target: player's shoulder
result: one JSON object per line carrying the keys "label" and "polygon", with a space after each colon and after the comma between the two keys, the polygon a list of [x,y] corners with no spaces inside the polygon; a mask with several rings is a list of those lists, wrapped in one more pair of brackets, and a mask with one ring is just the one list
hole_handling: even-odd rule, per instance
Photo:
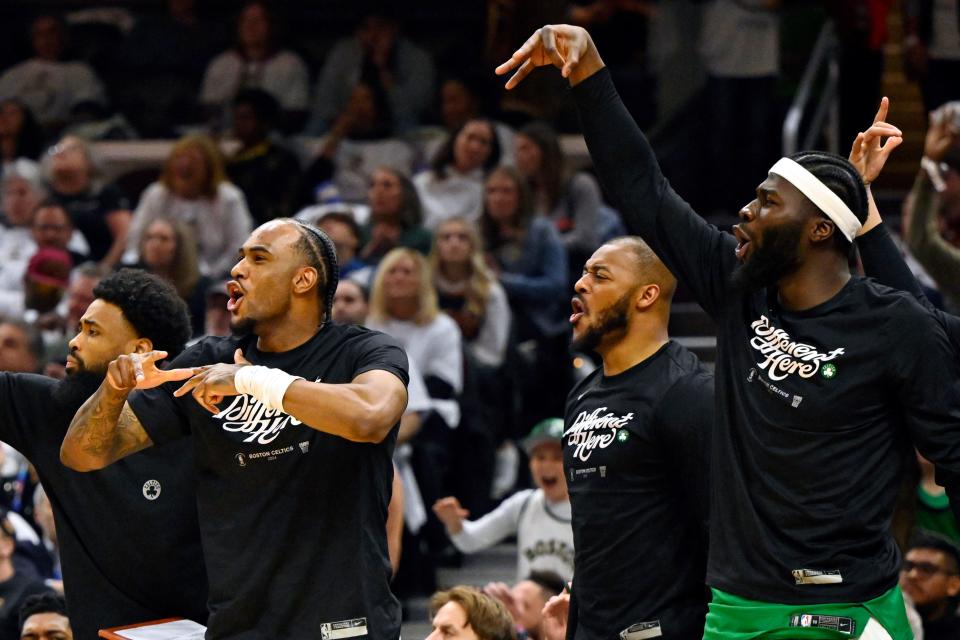
{"label": "player's shoulder", "polygon": [[859,293],[869,309],[882,311],[883,317],[888,323],[915,322],[932,325],[939,324],[938,320],[932,309],[922,303],[913,295],[907,292],[889,287],[871,278],[858,278]]}
{"label": "player's shoulder", "polygon": [[208,364],[218,362],[233,362],[234,351],[238,348],[245,349],[253,337],[220,336],[204,336],[191,343],[175,358],[180,366],[191,363],[202,364]]}

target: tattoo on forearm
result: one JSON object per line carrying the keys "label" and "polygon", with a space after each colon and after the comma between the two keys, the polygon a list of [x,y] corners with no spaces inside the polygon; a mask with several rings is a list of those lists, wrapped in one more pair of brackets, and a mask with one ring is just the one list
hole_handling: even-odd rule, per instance
{"label": "tattoo on forearm", "polygon": [[151,444],[149,437],[139,420],[126,402],[126,397],[104,392],[100,390],[85,403],[76,416],[68,432],[68,436],[84,454],[111,462],[145,448]]}

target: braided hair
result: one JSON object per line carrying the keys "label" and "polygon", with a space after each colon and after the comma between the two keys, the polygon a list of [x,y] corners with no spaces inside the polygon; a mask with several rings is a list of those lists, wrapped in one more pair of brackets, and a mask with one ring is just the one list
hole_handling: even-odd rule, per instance
{"label": "braided hair", "polygon": [[300,238],[297,243],[296,247],[307,259],[308,265],[316,269],[322,279],[323,324],[330,322],[332,317],[332,306],[339,279],[339,267],[334,243],[322,230],[313,225],[292,219],[288,219],[300,230]]}
{"label": "braided hair", "polygon": [[[856,168],[846,159],[836,154],[820,151],[804,151],[788,156],[809,171],[841,199],[862,224],[866,221],[868,210],[868,201],[866,189]],[[838,230],[833,235],[835,246],[844,253],[849,253],[853,244]]]}

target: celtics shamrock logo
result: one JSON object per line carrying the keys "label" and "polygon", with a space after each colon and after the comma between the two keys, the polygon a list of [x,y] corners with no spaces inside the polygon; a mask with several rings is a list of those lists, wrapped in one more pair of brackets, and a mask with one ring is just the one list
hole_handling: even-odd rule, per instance
{"label": "celtics shamrock logo", "polygon": [[629,431],[625,429],[621,429],[617,435],[617,440],[622,443],[627,441],[629,437]]}
{"label": "celtics shamrock logo", "polygon": [[837,368],[834,364],[830,363],[825,363],[821,369],[821,375],[826,379],[833,379],[837,374]]}

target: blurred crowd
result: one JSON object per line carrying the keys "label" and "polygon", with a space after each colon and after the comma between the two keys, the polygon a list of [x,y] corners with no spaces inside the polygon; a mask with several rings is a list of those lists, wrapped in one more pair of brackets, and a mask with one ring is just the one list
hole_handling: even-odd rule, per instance
{"label": "blurred crowd", "polygon": [[[100,278],[122,265],[137,266],[171,281],[191,309],[194,337],[229,333],[226,282],[240,246],[255,226],[280,216],[317,224],[335,243],[342,275],[332,312],[337,322],[364,324],[397,337],[411,358],[411,399],[398,440],[396,461],[404,492],[404,546],[394,589],[406,598],[436,590],[435,567],[514,535],[520,552],[514,586],[490,585],[487,590],[529,637],[544,637],[536,620],[523,618],[561,592],[572,571],[572,541],[556,418],[563,415],[565,394],[591,361],[569,354],[569,296],[585,260],[601,243],[626,231],[595,178],[566,158],[560,133],[575,130],[561,91],[537,78],[536,101],[500,90],[490,62],[508,56],[529,25],[560,19],[590,28],[632,114],[642,127],[664,121],[657,104],[656,28],[670,0],[578,0],[531,14],[523,2],[464,3],[463,13],[487,29],[470,43],[454,34],[420,43],[402,14],[403,3],[358,3],[344,32],[319,49],[296,37],[297,4],[252,1],[215,11],[198,0],[166,0],[161,7],[115,6],[36,15],[21,25],[30,45],[0,73],[0,370],[63,376],[68,344]],[[701,180],[720,199],[710,205],[731,214],[750,198],[756,178],[779,156],[782,16],[792,3],[775,0],[707,0],[687,3],[703,16],[695,28],[708,106],[692,124],[706,132],[690,167],[706,161],[719,169]],[[841,38],[842,120],[860,128],[878,104],[888,12],[903,9],[907,71],[920,84],[927,111],[960,98],[960,24],[956,2],[933,0],[823,2],[820,12],[833,18]],[[955,312],[960,298],[960,109],[938,111],[937,140],[928,139],[925,154],[934,164],[942,185],[928,193],[919,182],[905,205],[905,246],[929,291]],[[1,503],[10,512],[0,529],[0,590],[5,589],[3,562],[7,555],[19,574],[58,587],[57,541],[45,496],[22,457],[7,446],[0,461]],[[106,176],[93,141],[175,139],[160,171]],[[474,593],[447,592],[434,603],[435,612],[492,614]],[[938,505],[931,478],[920,503]]]}

